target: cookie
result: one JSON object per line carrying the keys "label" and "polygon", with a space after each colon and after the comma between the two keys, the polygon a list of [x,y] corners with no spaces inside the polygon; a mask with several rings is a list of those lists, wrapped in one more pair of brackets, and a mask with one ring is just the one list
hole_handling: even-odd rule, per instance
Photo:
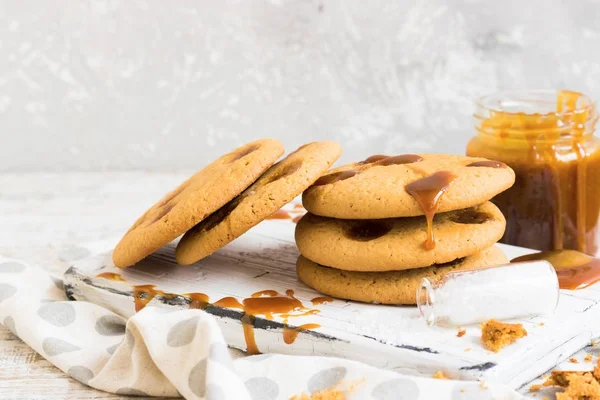
{"label": "cookie", "polygon": [[446,274],[455,271],[477,269],[508,263],[508,259],[498,247],[493,246],[474,255],[445,264],[416,269],[401,271],[375,272],[367,272],[345,271],[323,266],[300,256],[297,262],[297,274],[301,281],[321,293],[338,298],[363,302],[387,304],[408,305],[416,305],[416,291],[421,282],[422,278],[438,279]]}
{"label": "cookie", "polygon": [[328,141],[310,143],[303,146],[272,167],[244,192],[212,215],[195,226],[185,234],[179,243],[176,250],[176,259],[179,264],[188,265],[204,258],[241,235],[251,228],[277,211],[300,194],[317,180],[337,159],[341,153],[341,146],[335,142]]}
{"label": "cookie", "polygon": [[271,139],[264,139],[249,143],[221,157],[192,176],[144,213],[131,227],[113,251],[113,262],[118,267],[124,268],[132,265],[178,237],[237,196],[249,186],[284,153],[283,145],[279,141]]}
{"label": "cookie", "polygon": [[372,272],[410,269],[445,263],[477,253],[491,246],[501,238],[504,232],[506,223],[503,215],[499,209],[489,201],[480,205],[467,209],[437,214],[434,219],[433,228],[436,243],[435,250],[429,251],[423,246],[427,233],[427,224],[424,216],[403,218],[372,220],[342,220],[307,214],[298,222],[295,233],[296,243],[302,255],[320,264],[343,270]]}
{"label": "cookie", "polygon": [[320,179],[303,194],[303,204],[308,211],[317,215],[345,219],[373,219],[418,216],[430,213],[450,211],[467,208],[483,203],[513,185],[515,178],[514,171],[502,163],[479,158],[440,154],[407,154],[396,156],[373,156],[363,161],[336,168]]}

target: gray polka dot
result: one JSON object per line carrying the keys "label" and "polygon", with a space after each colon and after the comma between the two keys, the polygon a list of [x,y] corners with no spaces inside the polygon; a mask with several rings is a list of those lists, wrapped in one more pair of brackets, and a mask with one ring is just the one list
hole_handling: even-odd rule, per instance
{"label": "gray polka dot", "polygon": [[126,324],[124,319],[118,316],[114,315],[106,315],[99,318],[96,323],[95,329],[100,335],[105,336],[113,336],[124,335],[126,328]]}
{"label": "gray polka dot", "polygon": [[168,333],[167,338],[167,344],[172,347],[179,347],[184,346],[192,342],[196,334],[197,324],[200,317],[194,317],[186,320],[181,321],[173,326]]}
{"label": "gray polka dot", "polygon": [[89,256],[92,253],[86,248],[74,246],[68,249],[62,251],[59,255],[59,259],[63,261],[68,262],[79,260]]}
{"label": "gray polka dot", "polygon": [[9,316],[8,316],[4,319],[3,323],[6,328],[12,333],[16,336],[18,336],[17,332],[16,331],[15,322],[13,318]]}
{"label": "gray polka dot", "polygon": [[119,346],[121,344],[118,344],[111,346],[106,349],[107,352],[112,355],[116,350]]}
{"label": "gray polka dot", "polygon": [[311,393],[317,391],[327,389],[333,387],[345,377],[347,373],[347,369],[344,367],[335,367],[329,369],[323,370],[312,376],[308,382],[308,388]]}
{"label": "gray polka dot", "polygon": [[80,382],[87,385],[88,383],[94,376],[93,372],[89,369],[85,367],[81,366],[73,366],[67,371],[68,375]]}
{"label": "gray polka dot", "polygon": [[483,388],[478,384],[468,383],[459,384],[461,383],[455,385],[451,393],[451,400],[492,400],[493,398],[491,394],[489,389]]}
{"label": "gray polka dot", "polygon": [[135,345],[135,338],[131,331],[127,331],[126,333],[125,340],[129,349],[133,349]]}
{"label": "gray polka dot", "polygon": [[114,393],[117,394],[121,395],[140,396],[149,396],[148,394],[140,390],[128,387],[124,387],[119,389]]}
{"label": "gray polka dot", "polygon": [[0,263],[0,273],[18,273],[23,272],[26,268],[27,267],[23,264],[15,262],[3,262],[5,263]]}
{"label": "gray polka dot", "polygon": [[7,284],[0,283],[0,302],[1,302],[9,298],[15,294],[16,294],[17,290],[18,289],[14,286]]}
{"label": "gray polka dot", "polygon": [[54,277],[50,276],[52,277],[50,277],[54,284],[59,290],[64,291],[64,284],[62,280],[58,278]]}
{"label": "gray polka dot", "polygon": [[43,340],[42,345],[43,351],[49,356],[53,356],[68,352],[72,352],[80,349],[81,348],[72,344],[57,338],[50,337]]}
{"label": "gray polka dot", "polygon": [[412,380],[404,378],[399,378],[383,382],[374,387],[371,394],[372,397],[377,400],[415,400],[419,398],[419,389],[417,384]]}
{"label": "gray polka dot", "polygon": [[231,370],[235,372],[229,351],[229,350],[226,344],[217,342],[218,343],[213,343],[210,347],[209,353],[209,357],[211,360],[221,364],[225,366]]}
{"label": "gray polka dot", "polygon": [[74,322],[76,318],[76,313],[74,307],[70,304],[66,302],[54,302],[50,303],[46,303],[40,307],[37,313],[42,319],[52,325],[59,327],[64,327]]}
{"label": "gray polka dot", "polygon": [[276,382],[268,378],[264,377],[256,377],[248,380],[245,383],[247,389],[250,394],[252,400],[275,400],[279,393],[279,388]]}
{"label": "gray polka dot", "polygon": [[244,361],[255,362],[261,362],[272,357],[274,355],[272,354],[259,354],[261,355],[251,356],[243,358]]}
{"label": "gray polka dot", "polygon": [[214,384],[208,384],[206,388],[206,400],[226,400],[226,397],[224,391],[218,386]]}
{"label": "gray polka dot", "polygon": [[197,397],[201,398],[205,396],[206,388],[206,377],[207,359],[203,359],[194,366],[190,372],[188,380],[188,384],[190,389]]}

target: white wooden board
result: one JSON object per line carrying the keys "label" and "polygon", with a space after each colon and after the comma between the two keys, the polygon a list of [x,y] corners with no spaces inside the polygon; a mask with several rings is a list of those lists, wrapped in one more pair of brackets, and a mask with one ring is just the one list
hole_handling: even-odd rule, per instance
{"label": "white wooden board", "polygon": [[[328,355],[352,359],[404,373],[430,375],[441,369],[457,378],[495,380],[517,388],[530,381],[580,349],[600,334],[599,286],[579,291],[563,291],[556,314],[548,318],[534,318],[521,321],[529,332],[527,337],[495,354],[482,348],[479,341],[480,331],[479,326],[467,327],[467,335],[458,338],[456,329],[427,326],[416,308],[366,304],[337,300],[331,303],[312,306],[310,300],[320,295],[297,280],[295,266],[298,253],[293,238],[294,224],[288,220],[273,220],[264,222],[212,256],[190,267],[178,267],[173,260],[174,245],[167,246],[134,267],[124,270],[115,269],[108,251],[77,263],[65,273],[66,292],[72,299],[94,302],[127,317],[135,313],[132,285],[151,284],[168,293],[202,292],[210,296],[211,301],[230,296],[243,299],[260,290],[274,290],[283,293],[290,288],[305,305],[320,310],[319,314],[289,319],[290,327],[314,322],[321,328],[301,332],[292,345],[283,341],[283,325],[281,317],[270,321],[259,316],[255,321],[256,341],[261,352],[310,355]],[[242,349],[246,348],[241,321],[242,311],[209,306],[206,310],[216,317],[230,346]],[[157,295],[150,304],[162,307],[188,308],[190,301],[183,295],[168,300]],[[509,258],[532,252],[526,249],[500,245]],[[103,272],[119,272],[127,282],[118,282],[96,277]]]}

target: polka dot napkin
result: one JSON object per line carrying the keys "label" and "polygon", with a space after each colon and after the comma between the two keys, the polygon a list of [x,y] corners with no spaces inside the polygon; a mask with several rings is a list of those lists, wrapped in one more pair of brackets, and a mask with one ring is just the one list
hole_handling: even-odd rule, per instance
{"label": "polka dot napkin", "polygon": [[305,394],[326,390],[343,392],[346,399],[387,400],[406,399],[522,399],[520,395],[504,386],[478,383],[404,376],[351,361],[333,358],[273,355],[269,354],[232,360],[220,330],[214,318],[200,310],[176,310],[148,307],[127,321],[108,310],[92,303],[66,301],[61,281],[51,278],[43,269],[0,257],[0,320],[7,328],[57,367],[80,382],[100,390],[124,395],[182,397],[189,399],[228,400],[286,400]]}

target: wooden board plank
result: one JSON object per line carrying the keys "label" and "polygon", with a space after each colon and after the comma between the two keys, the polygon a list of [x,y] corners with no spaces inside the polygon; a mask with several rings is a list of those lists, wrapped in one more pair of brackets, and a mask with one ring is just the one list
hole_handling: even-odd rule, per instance
{"label": "wooden board plank", "polygon": [[[297,326],[307,323],[318,323],[321,328],[301,332],[293,344],[286,344],[283,339],[284,324],[280,317],[270,321],[258,316],[254,324],[257,344],[261,352],[330,355],[353,359],[404,373],[429,375],[442,368],[457,377],[493,379],[517,388],[583,347],[594,337],[600,333],[592,322],[600,316],[598,289],[593,288],[584,291],[563,293],[556,315],[546,319],[534,318],[521,321],[529,331],[529,336],[497,354],[485,350],[479,345],[479,327],[469,327],[465,336],[458,338],[455,330],[425,325],[415,307],[397,307],[357,303],[339,300],[318,306],[319,314],[290,319],[289,323]],[[213,301],[228,296],[243,299],[258,291],[275,290],[282,294],[291,288],[298,299],[307,304],[319,294],[298,281],[295,272],[295,263],[298,253],[293,240],[294,225],[287,221],[267,221],[214,255],[190,267],[178,267],[173,260],[173,245],[168,246],[133,268],[118,270],[113,266],[108,253],[78,263],[66,273],[67,290],[73,298],[95,302],[125,316],[134,314],[131,285],[153,284],[163,291],[176,294],[199,292],[207,294]],[[216,316],[230,346],[242,349],[246,347],[241,323],[242,311],[210,306],[207,311]],[[182,296],[168,299],[157,296],[150,304],[166,307],[189,308],[189,298]],[[95,277],[102,272],[121,272],[126,284]],[[505,246],[504,250],[512,257],[523,254],[528,250]]]}

